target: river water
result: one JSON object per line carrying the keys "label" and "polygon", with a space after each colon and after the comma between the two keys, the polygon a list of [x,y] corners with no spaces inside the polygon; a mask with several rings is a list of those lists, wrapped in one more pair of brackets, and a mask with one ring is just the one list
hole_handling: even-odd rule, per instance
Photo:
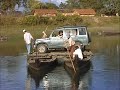
{"label": "river water", "polygon": [[[1,50],[0,51],[0,90],[74,90],[72,89],[71,88],[71,84],[73,81],[70,76],[66,71],[63,66],[64,65],[59,65],[53,68],[52,67],[47,70],[43,70],[39,72],[29,70],[26,62],[27,58],[26,53],[21,53],[18,51],[14,51],[19,49],[8,49],[4,46],[4,42],[2,42],[0,46]],[[92,65],[89,71],[80,77],[79,81],[77,82],[78,84],[77,90],[120,90],[120,85],[119,87],[120,79],[120,43],[119,39],[120,40],[119,36],[94,36],[96,37],[92,37],[91,49],[94,54],[94,55],[91,59]],[[16,52],[14,55],[13,52]],[[17,48],[21,48],[23,47],[19,47]],[[5,44],[6,46],[6,41]]]}

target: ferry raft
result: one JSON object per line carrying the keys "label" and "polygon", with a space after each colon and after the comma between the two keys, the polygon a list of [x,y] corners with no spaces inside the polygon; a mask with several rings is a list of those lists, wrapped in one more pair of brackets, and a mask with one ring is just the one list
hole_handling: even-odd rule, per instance
{"label": "ferry raft", "polygon": [[[70,58],[70,53],[66,51],[55,52],[54,50],[54,52],[46,53],[41,53],[35,52],[31,54],[28,55],[27,64],[28,62],[29,67],[30,67],[36,70],[39,70],[43,67],[49,67],[53,65],[57,65],[57,62],[60,60],[64,60],[62,61],[66,64],[65,65],[72,68],[73,67],[74,69],[74,65],[72,64],[75,64],[76,60]],[[84,51],[83,54],[84,58],[83,61],[86,62],[90,62],[90,58],[92,54],[90,54],[92,53],[88,51]],[[81,64],[77,66],[80,66],[81,68],[82,64],[84,64],[81,60],[79,63]],[[71,64],[73,65],[70,65]],[[75,72],[75,69],[74,70]]]}

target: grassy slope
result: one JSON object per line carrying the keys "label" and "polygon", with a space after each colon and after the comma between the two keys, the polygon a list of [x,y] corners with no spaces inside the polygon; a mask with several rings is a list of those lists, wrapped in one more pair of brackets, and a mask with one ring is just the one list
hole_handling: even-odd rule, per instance
{"label": "grassy slope", "polygon": [[[86,25],[88,26],[88,30],[93,33],[96,32],[109,30],[107,31],[118,31],[120,30],[119,23],[120,25],[120,21],[119,17],[82,17],[83,19],[83,24],[81,25]],[[45,25],[29,26],[23,25],[22,26],[20,25],[7,25],[3,26],[0,26],[0,37],[1,35],[6,36],[7,36],[10,38],[10,42],[11,40],[14,41],[22,40],[23,38],[23,34],[22,30],[25,29],[30,32],[33,36],[35,38],[40,38],[42,37],[42,33],[41,32],[46,29],[47,26]],[[49,33],[55,28],[59,26],[48,25],[47,33],[49,36]]]}

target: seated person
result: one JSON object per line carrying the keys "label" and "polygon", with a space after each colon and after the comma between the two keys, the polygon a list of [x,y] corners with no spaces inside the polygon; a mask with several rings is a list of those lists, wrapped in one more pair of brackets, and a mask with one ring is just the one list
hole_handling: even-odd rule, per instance
{"label": "seated person", "polygon": [[62,38],[63,36],[63,31],[59,31],[59,33],[58,37]]}
{"label": "seated person", "polygon": [[83,56],[80,46],[75,46],[75,51],[73,53],[73,58],[75,58],[76,54],[81,61],[83,58]]}

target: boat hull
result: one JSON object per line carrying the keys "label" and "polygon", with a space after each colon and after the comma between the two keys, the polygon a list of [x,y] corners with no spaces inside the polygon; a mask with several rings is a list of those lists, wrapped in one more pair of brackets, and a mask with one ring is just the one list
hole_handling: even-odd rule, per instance
{"label": "boat hull", "polygon": [[29,62],[28,67],[33,69],[34,70],[38,70],[38,71],[42,70],[46,68],[46,69],[49,68],[56,66],[58,64],[57,60],[54,60],[50,62],[41,62],[38,60],[37,59],[34,63],[30,63]]}
{"label": "boat hull", "polygon": [[84,60],[79,60],[78,58],[73,60],[73,65],[71,61],[67,61],[64,63],[64,67],[68,73],[72,76],[74,76],[74,74],[78,74],[83,75],[84,74],[90,69],[91,65],[91,61],[89,60],[87,60],[87,61],[83,59]]}

